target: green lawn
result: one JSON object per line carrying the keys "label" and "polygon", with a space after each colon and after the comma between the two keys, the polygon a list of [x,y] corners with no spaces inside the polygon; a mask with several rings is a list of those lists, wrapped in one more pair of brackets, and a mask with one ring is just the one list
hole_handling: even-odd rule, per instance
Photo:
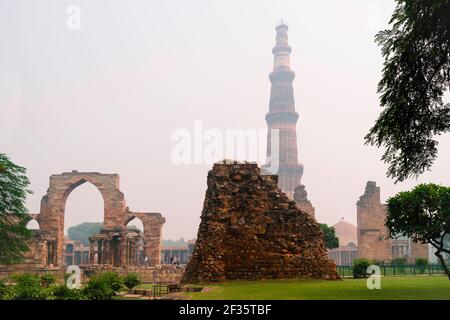
{"label": "green lawn", "polygon": [[184,293],[191,298],[197,300],[208,300],[221,299],[228,300],[235,299],[239,300],[244,299],[254,299],[258,300],[273,299],[300,300],[322,300],[350,299],[354,300],[363,299],[381,299],[385,300],[406,299],[411,299],[450,300],[450,282],[447,277],[441,276],[420,276],[390,277],[381,277],[381,290],[369,290],[366,285],[366,279],[346,279],[339,281],[313,280],[276,280],[254,281],[231,281],[219,284],[212,284],[204,285],[208,288],[208,292],[190,293]]}

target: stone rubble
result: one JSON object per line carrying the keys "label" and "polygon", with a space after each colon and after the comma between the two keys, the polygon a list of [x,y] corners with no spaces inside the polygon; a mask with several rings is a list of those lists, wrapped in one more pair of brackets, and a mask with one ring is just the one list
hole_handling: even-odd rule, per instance
{"label": "stone rubble", "polygon": [[334,263],[328,259],[321,230],[314,218],[297,208],[296,203],[288,198],[277,186],[277,175],[262,175],[259,167],[253,163],[228,163],[216,163],[208,174],[207,189],[195,248],[182,279],[183,283],[212,282],[239,279],[251,280],[277,278],[300,278],[339,279]]}

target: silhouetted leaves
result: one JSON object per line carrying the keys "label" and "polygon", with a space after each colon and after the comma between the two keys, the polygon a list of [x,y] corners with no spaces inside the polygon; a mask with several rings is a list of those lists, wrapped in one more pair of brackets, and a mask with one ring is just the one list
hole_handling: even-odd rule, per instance
{"label": "silhouetted leaves", "polygon": [[450,131],[450,104],[443,104],[443,94],[450,86],[450,0],[397,0],[397,7],[391,19],[392,29],[378,32],[376,42],[381,46],[384,59],[383,75],[378,87],[381,105],[384,109],[366,137],[366,143],[386,148],[381,160],[389,164],[387,175],[398,182],[419,175],[430,168],[437,155],[437,143],[435,136]]}

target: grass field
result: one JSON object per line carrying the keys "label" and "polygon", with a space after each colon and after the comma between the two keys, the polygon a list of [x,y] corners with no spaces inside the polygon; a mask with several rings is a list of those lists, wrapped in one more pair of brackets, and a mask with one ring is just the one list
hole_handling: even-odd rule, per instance
{"label": "grass field", "polygon": [[381,277],[381,290],[369,290],[366,285],[366,279],[345,279],[341,281],[311,280],[278,280],[256,281],[231,281],[219,284],[207,284],[207,292],[191,293],[185,293],[189,298],[197,300],[209,300],[220,299],[229,300],[234,299],[238,300],[249,299],[263,300],[267,299],[304,300],[336,300],[340,299],[363,300],[369,299],[394,300],[402,299],[407,300],[418,300],[422,299],[437,300],[450,300],[450,282],[447,277],[441,276],[422,276],[390,277]]}

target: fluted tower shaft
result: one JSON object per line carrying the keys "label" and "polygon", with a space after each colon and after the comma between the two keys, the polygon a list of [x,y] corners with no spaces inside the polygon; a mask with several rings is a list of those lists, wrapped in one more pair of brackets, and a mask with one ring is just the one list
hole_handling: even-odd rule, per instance
{"label": "fluted tower shaft", "polygon": [[292,196],[296,187],[301,184],[301,179],[303,172],[303,166],[299,163],[298,158],[296,126],[298,115],[295,110],[295,105],[293,89],[293,82],[295,75],[290,66],[290,58],[291,48],[288,43],[288,26],[282,22],[276,28],[276,44],[272,51],[274,58],[273,72],[270,73],[269,78],[271,82],[271,90],[269,107],[269,111],[266,115],[266,121],[269,129],[268,133],[267,156],[273,161],[271,148],[272,142],[272,129],[278,129],[279,139],[279,169],[278,171],[279,181],[278,185],[287,195]]}

